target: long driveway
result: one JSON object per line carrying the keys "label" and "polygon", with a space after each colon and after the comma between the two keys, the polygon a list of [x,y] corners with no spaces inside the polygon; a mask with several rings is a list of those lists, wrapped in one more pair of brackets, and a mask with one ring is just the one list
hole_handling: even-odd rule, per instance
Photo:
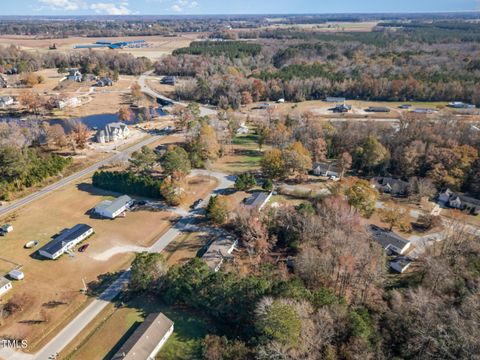
{"label": "long driveway", "polygon": [[34,193],[0,208],[0,216],[7,214],[20,208],[51,193],[52,192],[65,186],[99,169],[103,166],[121,159],[126,156],[138,150],[142,147],[150,144],[160,139],[160,136],[152,136],[116,154],[98,162],[82,170],[62,179],[57,182],[42,189]]}
{"label": "long driveway", "polygon": [[[98,298],[93,301],[65,327],[45,346],[37,353],[32,355],[14,351],[8,348],[0,348],[0,356],[5,360],[47,360],[54,354],[59,353],[92,321],[98,316],[101,312],[115,297],[119,295],[125,285],[129,282],[130,272],[128,268],[127,271],[111,284]],[[171,228],[165,233],[149,248],[145,248],[145,251],[154,252],[161,252],[183,231],[188,229],[191,224],[197,217],[198,212],[194,209],[184,216]],[[203,170],[193,170],[192,175],[201,175],[215,177],[219,182],[218,186],[204,200],[204,204],[213,195],[219,193],[233,186],[234,182],[234,177],[222,173]]]}
{"label": "long driveway", "polygon": [[[153,98],[160,99],[166,102],[169,102],[175,105],[178,105],[186,107],[188,104],[171,99],[161,94],[150,88],[146,82],[146,78],[152,75],[154,71],[148,71],[140,76],[138,82],[140,86],[143,93]],[[215,115],[218,113],[214,110],[204,106],[200,106],[200,116],[206,116]]]}

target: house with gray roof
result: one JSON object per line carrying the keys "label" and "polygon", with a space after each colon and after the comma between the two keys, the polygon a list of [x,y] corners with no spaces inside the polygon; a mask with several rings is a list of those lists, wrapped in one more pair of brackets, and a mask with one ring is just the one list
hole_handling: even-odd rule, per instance
{"label": "house with gray roof", "polygon": [[261,211],[266,204],[267,204],[271,197],[273,193],[271,192],[265,192],[261,191],[259,192],[255,192],[251,197],[247,198],[244,202],[247,207],[253,209],[257,209],[255,210]]}
{"label": "house with gray roof", "polygon": [[129,209],[133,202],[132,198],[126,195],[124,195],[119,197],[112,201],[110,200],[105,200],[101,202],[94,208],[94,212],[100,216],[106,218],[113,219],[117,217]]}
{"label": "house with gray roof", "polygon": [[374,177],[374,183],[375,187],[381,192],[390,194],[394,196],[404,196],[408,194],[409,183],[400,179],[397,179],[389,177]]}
{"label": "house with gray roof", "polygon": [[456,193],[449,189],[445,189],[447,190],[441,192],[438,197],[439,202],[443,205],[456,209],[460,210],[465,211],[473,215],[477,215],[480,214],[480,199],[478,199]]}
{"label": "house with gray roof", "polygon": [[411,245],[410,241],[393,232],[379,227],[374,225],[369,225],[368,229],[372,236],[373,240],[381,245],[387,252],[396,254],[403,255],[410,249]]}
{"label": "house with gray roof", "polygon": [[227,236],[219,239],[214,240],[210,245],[207,250],[202,257],[202,258],[207,264],[210,269],[216,272],[219,271],[225,259],[229,259],[233,258],[232,253],[239,241],[231,236]]}
{"label": "house with gray roof", "polygon": [[68,74],[67,76],[67,80],[78,82],[81,82],[83,77],[82,73],[77,69],[70,69]]}
{"label": "house with gray roof", "polygon": [[49,242],[39,249],[39,254],[44,257],[50,259],[54,260],[70,250],[76,245],[84,240],[93,234],[93,228],[85,224],[78,224],[68,230],[67,228]]}
{"label": "house with gray roof", "polygon": [[110,123],[105,126],[104,129],[97,131],[96,138],[99,143],[103,143],[114,142],[119,140],[124,139],[130,134],[130,130],[126,124],[119,122],[113,122],[115,123]]}
{"label": "house with gray roof", "polygon": [[175,323],[162,313],[154,313],[147,316],[140,326],[139,326],[115,354],[111,359],[114,360],[154,360],[161,349],[173,332]]}

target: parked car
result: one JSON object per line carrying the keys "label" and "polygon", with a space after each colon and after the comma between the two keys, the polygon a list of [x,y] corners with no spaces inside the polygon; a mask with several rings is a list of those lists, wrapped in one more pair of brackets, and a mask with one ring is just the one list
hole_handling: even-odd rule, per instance
{"label": "parked car", "polygon": [[86,245],[82,245],[78,250],[78,252],[85,252],[86,250],[89,246],[89,244],[84,244]]}

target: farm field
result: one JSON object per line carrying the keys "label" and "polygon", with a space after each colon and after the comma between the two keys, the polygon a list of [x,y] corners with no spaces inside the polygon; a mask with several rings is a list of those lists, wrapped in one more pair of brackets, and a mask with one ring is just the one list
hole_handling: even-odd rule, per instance
{"label": "farm field", "polygon": [[328,22],[321,24],[274,24],[274,22],[283,19],[269,19],[273,24],[260,28],[263,29],[301,29],[310,31],[323,32],[340,32],[344,31],[361,32],[368,32],[372,31],[374,27],[379,23],[375,21],[361,22]]}
{"label": "farm field", "polygon": [[[166,212],[137,211],[128,213],[126,218],[119,218],[113,221],[109,220],[92,219],[85,213],[111,193],[101,191],[92,187],[89,180],[85,180],[55,192],[48,196],[19,210],[1,221],[11,223],[14,227],[14,232],[2,239],[2,255],[15,262],[23,265],[22,270],[25,274],[25,281],[16,282],[8,297],[17,296],[25,297],[28,304],[22,311],[7,319],[1,330],[1,335],[27,338],[31,346],[30,352],[61,322],[72,315],[88,298],[79,292],[83,285],[82,280],[88,283],[96,281],[99,276],[117,271],[126,267],[133,258],[133,253],[122,253],[104,260],[94,255],[115,247],[130,246],[143,247],[151,245],[169,226],[169,221],[173,218],[173,214]],[[29,240],[39,240],[41,246],[50,240],[52,235],[78,223],[86,223],[93,227],[95,234],[84,242],[91,245],[85,253],[75,253],[74,258],[65,255],[55,261],[37,259],[32,250],[23,249],[23,245]],[[50,309],[44,305],[51,302],[66,303]]]}
{"label": "farm field", "polygon": [[[144,56],[153,60],[170,53],[174,50],[181,47],[187,47],[191,41],[202,35],[201,33],[185,34],[176,37],[154,36],[136,36],[114,37],[99,38],[77,37],[72,37],[60,39],[41,39],[31,36],[26,36],[6,35],[0,36],[0,45],[7,46],[14,44],[27,51],[50,52],[56,51],[65,53],[73,49],[74,45],[86,45],[101,40],[116,42],[121,41],[126,41],[145,40],[149,45],[149,47],[141,48],[126,48],[114,51],[125,53],[130,53],[137,57]],[[49,46],[56,44],[58,50],[49,50]]]}

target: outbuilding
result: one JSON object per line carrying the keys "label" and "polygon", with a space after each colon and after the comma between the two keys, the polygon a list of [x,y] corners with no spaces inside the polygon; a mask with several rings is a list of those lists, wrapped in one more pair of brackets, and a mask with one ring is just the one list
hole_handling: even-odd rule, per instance
{"label": "outbuilding", "polygon": [[133,201],[128,195],[124,195],[119,197],[113,201],[105,200],[100,203],[94,208],[94,212],[99,215],[103,217],[113,219],[117,217],[129,209],[133,202]]}
{"label": "outbuilding", "polygon": [[24,273],[21,271],[16,269],[11,271],[10,271],[8,275],[11,278],[15,280],[23,280],[24,278]]}
{"label": "outbuilding", "polygon": [[63,231],[56,237],[48,243],[38,250],[40,255],[49,259],[55,260],[73,247],[93,234],[93,228],[85,224],[78,224],[73,227],[69,229]]}

